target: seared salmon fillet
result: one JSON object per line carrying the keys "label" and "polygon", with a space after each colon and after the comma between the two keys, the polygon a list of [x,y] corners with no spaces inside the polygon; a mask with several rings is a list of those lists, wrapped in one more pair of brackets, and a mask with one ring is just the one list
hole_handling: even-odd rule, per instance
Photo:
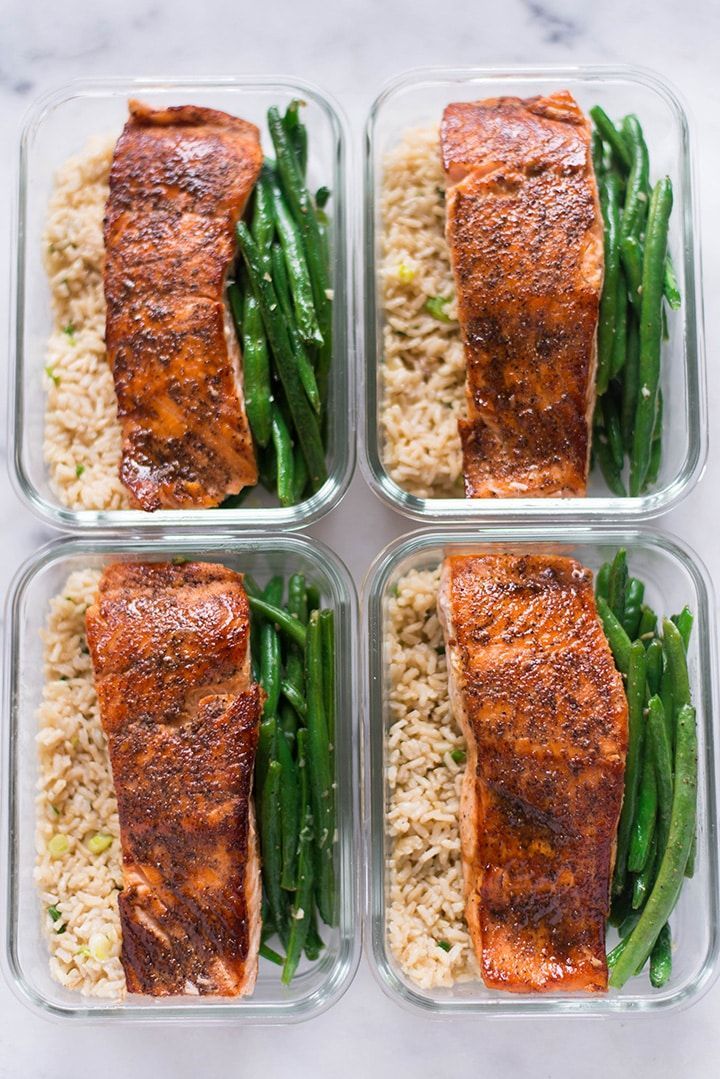
{"label": "seared salmon fillet", "polygon": [[606,991],[605,931],[617,828],[622,802],[627,736],[627,708],[623,685],[597,617],[590,572],[568,557],[497,555],[447,557],[443,565],[438,605],[446,642],[452,708],[467,738],[467,761],[461,796],[460,830],[467,923],[484,982],[489,987],[517,992]]}
{"label": "seared salmon fillet", "polygon": [[445,109],[441,129],[441,153],[447,181],[446,226],[467,365],[467,419],[459,421],[466,495],[473,498],[583,496],[586,492],[592,415],[595,401],[596,331],[604,271],[602,219],[590,150],[590,125],[571,95],[565,91],[525,100],[510,97],[452,104]]}
{"label": "seared salmon fillet", "polygon": [[122,434],[121,480],[137,505],[146,510],[213,506],[257,481],[257,467],[244,403],[240,351],[225,301],[225,280],[235,252],[234,227],[243,211],[263,164],[259,133],[255,125],[214,110],[190,106],[156,109],[131,101],[129,119],[115,148],[104,227],[105,250],[106,344],[114,379]]}
{"label": "seared salmon fillet", "polygon": [[252,993],[256,975],[261,922],[261,887],[252,795],[254,764],[262,702],[260,688],[249,681],[249,610],[241,575],[216,564],[119,563],[108,566],[101,579],[96,601],[86,612],[86,625],[103,727],[107,738],[120,819],[124,886],[118,898],[122,933],[121,959],[129,992],[162,996],[188,993],[234,996]]}

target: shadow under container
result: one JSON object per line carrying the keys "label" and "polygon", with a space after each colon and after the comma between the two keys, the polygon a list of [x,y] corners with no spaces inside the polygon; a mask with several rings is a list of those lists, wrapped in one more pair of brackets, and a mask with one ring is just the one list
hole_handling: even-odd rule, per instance
{"label": "shadow under container", "polygon": [[[289,1023],[314,1017],[334,1004],[350,985],[359,959],[361,927],[358,920],[359,808],[359,775],[356,686],[356,644],[357,602],[351,576],[337,557],[321,543],[294,536],[258,535],[238,539],[222,536],[153,540],[67,540],[47,545],[20,569],[7,602],[7,619],[5,700],[7,713],[3,729],[3,869],[6,904],[1,966],[16,996],[45,1017],[110,1022],[182,1022]],[[41,927],[40,899],[34,882],[37,713],[43,690],[43,651],[40,632],[46,621],[49,602],[73,570],[103,567],[113,561],[160,561],[175,558],[219,562],[262,581],[275,574],[302,573],[320,589],[322,606],[334,609],[336,630],[336,774],[337,836],[335,862],[338,891],[336,927],[319,926],[326,946],[316,963],[303,961],[289,988],[281,985],[279,968],[262,959],[254,994],[240,1000],[199,997],[158,998],[130,996],[119,1002],[83,997],[50,979],[48,948]]]}
{"label": "shadow under container", "polygon": [[[340,501],[350,481],[355,463],[354,309],[351,231],[348,210],[351,194],[347,165],[347,126],[338,106],[316,87],[294,79],[255,76],[243,78],[121,78],[75,81],[36,100],[26,118],[20,139],[15,231],[14,278],[14,324],[11,334],[9,414],[11,476],[21,498],[45,521],[63,530],[109,530],[233,528],[292,528],[305,526],[325,515]],[[42,384],[47,344],[52,327],[49,285],[43,263],[43,237],[55,171],[67,158],[81,151],[92,136],[119,134],[127,118],[130,97],[157,107],[190,104],[222,110],[258,124],[265,155],[272,157],[272,144],[266,125],[267,108],[275,104],[282,110],[297,97],[306,103],[303,113],[309,136],[308,185],[312,191],[324,184],[333,193],[328,203],[331,285],[333,292],[333,351],[329,388],[327,439],[328,479],[320,490],[295,506],[284,508],[258,484],[238,508],[167,510],[72,510],[62,505],[50,485],[43,455],[46,394]]]}
{"label": "shadow under container", "polygon": [[[606,521],[610,519],[647,519],[667,511],[691,491],[703,471],[707,452],[707,422],[700,244],[693,174],[693,156],[686,110],[675,89],[656,73],[633,67],[578,67],[423,69],[407,72],[390,83],[373,103],[366,129],[364,212],[365,279],[364,284],[364,422],[359,455],[366,478],[379,497],[406,516],[428,522],[469,523],[473,521],[518,523],[528,520]],[[562,88],[569,89],[585,112],[599,103],[614,120],[633,112],[641,120],[649,147],[651,182],[666,174],[673,182],[674,208],[670,221],[669,244],[682,296],[682,308],[668,313],[669,340],[663,344],[662,387],[664,404],[662,465],[655,487],[642,496],[621,498],[611,494],[595,468],[590,476],[587,497],[494,499],[422,498],[408,492],[390,476],[384,461],[382,361],[385,322],[379,268],[382,245],[381,199],[385,157],[409,130],[439,125],[446,104],[506,95],[527,96],[547,94]]]}
{"label": "shadow under container", "polygon": [[[369,962],[382,988],[393,999],[430,1017],[469,1016],[485,1017],[632,1016],[676,1010],[698,1000],[711,986],[718,971],[718,844],[716,782],[718,762],[712,709],[717,699],[714,601],[708,571],[689,548],[667,535],[645,531],[590,528],[533,528],[494,528],[478,532],[424,530],[392,543],[376,560],[365,582],[364,601],[369,627],[367,662],[368,688],[366,770],[366,819],[369,866],[366,942]],[[547,554],[573,557],[595,572],[621,546],[627,549],[630,572],[646,583],[646,601],[663,617],[688,605],[696,616],[687,659],[698,725],[699,763],[697,857],[694,878],[685,881],[679,902],[671,918],[673,941],[673,974],[663,989],[652,989],[646,972],[603,996],[557,993],[519,995],[486,989],[481,981],[458,982],[451,988],[424,989],[413,983],[392,954],[387,937],[392,840],[386,823],[391,793],[388,778],[387,734],[392,723],[389,699],[391,685],[388,661],[388,603],[392,592],[407,572],[436,568],[446,555],[465,553]]]}

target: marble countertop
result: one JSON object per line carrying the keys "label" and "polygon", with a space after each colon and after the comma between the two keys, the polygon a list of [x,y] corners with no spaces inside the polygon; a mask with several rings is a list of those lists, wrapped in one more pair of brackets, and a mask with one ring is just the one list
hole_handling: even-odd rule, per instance
{"label": "marble countertop", "polygon": [[[238,0],[127,0],[117,4],[5,0],[0,38],[0,137],[4,152],[0,168],[1,218],[0,284],[6,296],[12,171],[21,116],[35,95],[80,75],[281,73],[311,79],[339,99],[349,117],[357,154],[366,111],[383,82],[404,69],[426,65],[636,63],[656,69],[672,81],[687,100],[694,128],[702,227],[711,418],[720,412],[720,376],[714,356],[720,340],[720,194],[720,91],[714,81],[720,37],[720,7],[710,0],[658,0],[631,5],[624,0],[505,0],[503,4],[418,0],[357,0],[249,3]],[[0,980],[0,1077],[43,1079],[223,1075],[384,1077],[403,1073],[420,1079],[478,1072],[485,1076],[540,1077],[629,1075],[659,1079],[680,1074],[698,1079],[717,1075],[720,1056],[720,984],[689,1011],[657,1018],[599,1022],[580,1020],[433,1023],[402,1010],[383,995],[364,960],[353,984],[335,1008],[309,1024],[277,1031],[264,1028],[100,1028],[46,1022],[27,1011]],[[377,501],[358,472],[341,507],[310,531],[336,549],[361,583],[368,565],[386,543],[412,526]],[[720,571],[719,525],[720,457],[711,441],[710,461],[701,484],[685,503],[656,526],[680,534],[701,553],[715,577]],[[0,476],[0,589],[3,593],[18,564],[51,535],[17,500],[2,469]]]}

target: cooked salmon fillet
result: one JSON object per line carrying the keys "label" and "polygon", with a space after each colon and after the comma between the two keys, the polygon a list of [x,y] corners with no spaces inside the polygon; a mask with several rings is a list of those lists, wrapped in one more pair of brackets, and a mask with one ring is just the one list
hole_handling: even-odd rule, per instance
{"label": "cooked salmon fillet", "polygon": [[258,128],[222,112],[190,106],[156,109],[130,101],[130,117],[115,148],[104,227],[105,250],[106,344],[115,384],[122,437],[120,477],[136,505],[146,510],[213,506],[257,481],[256,461],[244,403],[240,351],[225,300],[225,280],[235,252],[234,229],[263,165]]}
{"label": "cooked salmon fillet", "polygon": [[596,614],[590,571],[567,557],[498,555],[454,555],[443,562],[438,607],[446,641],[452,709],[467,738],[467,761],[461,796],[460,830],[467,924],[485,985],[515,992],[574,991],[600,992],[608,989],[605,938],[616,831],[622,803],[627,734],[627,708],[623,685]]}
{"label": "cooked salmon fillet", "polygon": [[447,181],[446,226],[467,364],[467,419],[459,421],[466,495],[473,498],[583,496],[586,492],[592,415],[595,401],[596,331],[604,271],[603,226],[590,151],[590,125],[571,95],[564,91],[525,100],[510,97],[452,104],[445,109],[441,129],[441,152]]}
{"label": "cooked salmon fillet", "polygon": [[96,601],[86,613],[87,638],[93,663],[102,724],[107,738],[120,819],[124,888],[118,896],[122,936],[121,959],[129,992],[162,996],[188,993],[236,996],[251,993],[256,979],[261,920],[261,887],[252,796],[254,764],[261,709],[261,690],[249,680],[249,610],[241,575],[216,564],[119,563],[108,566],[101,579]]}

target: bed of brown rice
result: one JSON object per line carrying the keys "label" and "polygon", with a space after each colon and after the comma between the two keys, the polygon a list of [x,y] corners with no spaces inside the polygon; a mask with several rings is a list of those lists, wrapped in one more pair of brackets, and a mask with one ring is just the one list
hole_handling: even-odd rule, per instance
{"label": "bed of brown rice", "polygon": [[458,981],[479,977],[465,921],[458,819],[463,765],[453,760],[452,751],[464,750],[464,740],[450,710],[447,672],[442,633],[436,610],[440,569],[410,572],[400,580],[388,606],[387,657],[391,678],[390,697],[391,721],[387,744],[387,782],[390,790],[387,822],[391,839],[390,894],[387,927],[390,950],[406,975],[422,988],[449,986]]}
{"label": "bed of brown rice", "polygon": [[45,376],[46,400],[44,451],[51,487],[63,505],[73,509],[126,509],[130,503],[118,476],[121,442],[112,374],[106,359],[105,328],[103,217],[106,203],[114,138],[96,138],[79,154],[66,161],[56,175],[44,239],[44,259],[50,287],[54,326],[47,347]]}
{"label": "bed of brown rice", "polygon": [[[385,159],[381,205],[381,285],[384,313],[381,420],[383,461],[390,477],[403,489],[419,497],[462,497],[462,461],[457,421],[465,412],[465,359],[455,307],[449,253],[445,238],[444,177],[440,159],[437,127],[409,131]],[[450,300],[444,309],[451,321],[440,321],[428,312],[426,302],[436,296]]]}
{"label": "bed of brown rice", "polygon": [[[118,814],[105,738],[101,725],[91,662],[85,639],[85,612],[95,595],[100,573],[90,570],[73,572],[51,604],[44,634],[45,658],[45,679],[37,739],[39,771],[37,805],[35,877],[40,896],[42,926],[49,946],[51,977],[64,986],[90,996],[117,998],[125,993],[125,981],[120,959],[121,932],[117,900],[122,881]],[[95,854],[87,844],[97,834],[111,838],[109,848]]]}

